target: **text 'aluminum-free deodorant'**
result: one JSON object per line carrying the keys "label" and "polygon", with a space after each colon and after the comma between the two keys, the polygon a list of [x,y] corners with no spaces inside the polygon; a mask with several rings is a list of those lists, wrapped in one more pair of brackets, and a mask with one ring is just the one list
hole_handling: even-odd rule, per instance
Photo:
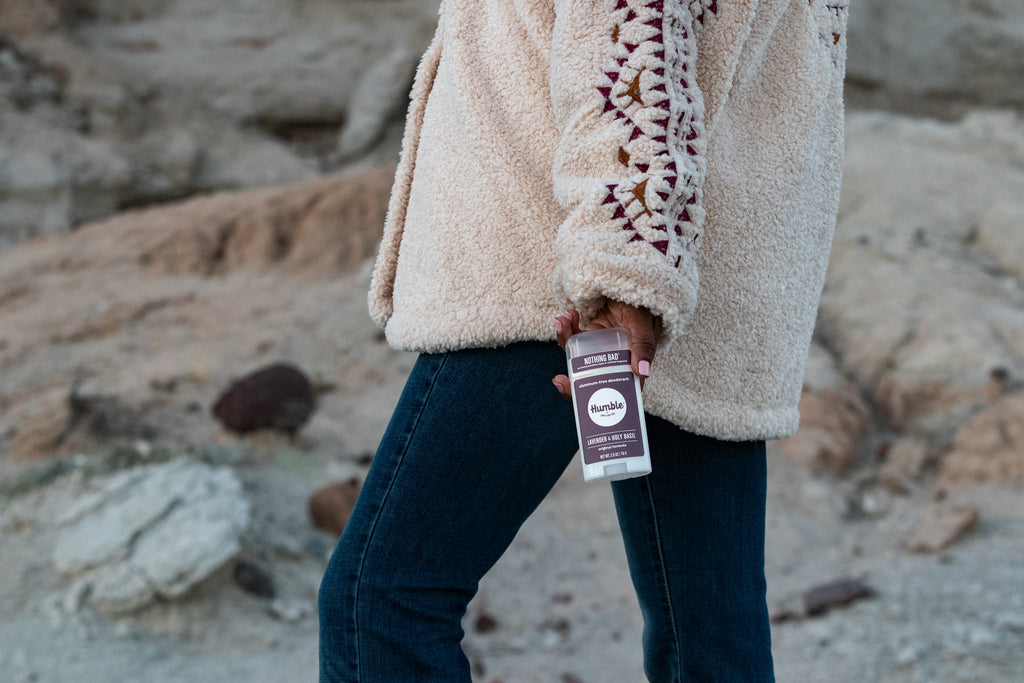
{"label": "text 'aluminum-free deodorant'", "polygon": [[651,472],[651,467],[639,378],[631,371],[630,334],[625,328],[609,328],[575,334],[565,344],[580,451],[585,481],[607,480],[612,481],[646,475]]}

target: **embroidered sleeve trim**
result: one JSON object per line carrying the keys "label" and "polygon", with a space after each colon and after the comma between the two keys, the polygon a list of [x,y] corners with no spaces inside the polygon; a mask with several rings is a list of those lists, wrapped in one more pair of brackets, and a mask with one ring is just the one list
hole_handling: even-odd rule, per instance
{"label": "embroidered sleeve trim", "polygon": [[621,182],[608,184],[604,201],[611,218],[628,234],[627,242],[643,242],[651,245],[676,268],[698,247],[703,228],[702,184],[705,173],[704,107],[696,79],[697,34],[707,19],[717,13],[717,0],[668,1],[664,0],[617,0],[607,38],[614,45],[614,58],[605,71],[603,82],[596,88],[604,103],[602,115],[614,118],[621,129],[621,144],[615,152],[617,160],[629,173]]}

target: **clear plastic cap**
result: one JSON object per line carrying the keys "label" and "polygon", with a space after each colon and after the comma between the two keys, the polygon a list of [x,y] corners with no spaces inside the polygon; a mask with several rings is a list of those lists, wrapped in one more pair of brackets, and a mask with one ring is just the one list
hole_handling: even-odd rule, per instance
{"label": "clear plastic cap", "polygon": [[584,332],[571,336],[566,345],[566,354],[569,359],[583,355],[619,350],[628,350],[630,346],[630,334],[627,329],[619,327],[612,327]]}

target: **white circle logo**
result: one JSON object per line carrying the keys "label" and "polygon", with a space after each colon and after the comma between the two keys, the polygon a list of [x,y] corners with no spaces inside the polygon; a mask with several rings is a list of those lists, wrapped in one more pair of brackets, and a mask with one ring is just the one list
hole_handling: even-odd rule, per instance
{"label": "white circle logo", "polygon": [[587,409],[590,419],[596,424],[603,427],[607,427],[615,425],[622,421],[626,413],[626,401],[622,394],[612,388],[604,388],[595,392],[590,398]]}

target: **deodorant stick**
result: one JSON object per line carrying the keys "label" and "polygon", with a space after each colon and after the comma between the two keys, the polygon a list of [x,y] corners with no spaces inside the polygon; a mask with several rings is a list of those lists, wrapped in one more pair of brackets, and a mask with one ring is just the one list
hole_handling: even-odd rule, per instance
{"label": "deodorant stick", "polygon": [[646,475],[651,472],[650,459],[639,379],[631,370],[630,334],[625,328],[607,328],[573,335],[565,345],[576,423],[585,481],[607,480],[611,481]]}

